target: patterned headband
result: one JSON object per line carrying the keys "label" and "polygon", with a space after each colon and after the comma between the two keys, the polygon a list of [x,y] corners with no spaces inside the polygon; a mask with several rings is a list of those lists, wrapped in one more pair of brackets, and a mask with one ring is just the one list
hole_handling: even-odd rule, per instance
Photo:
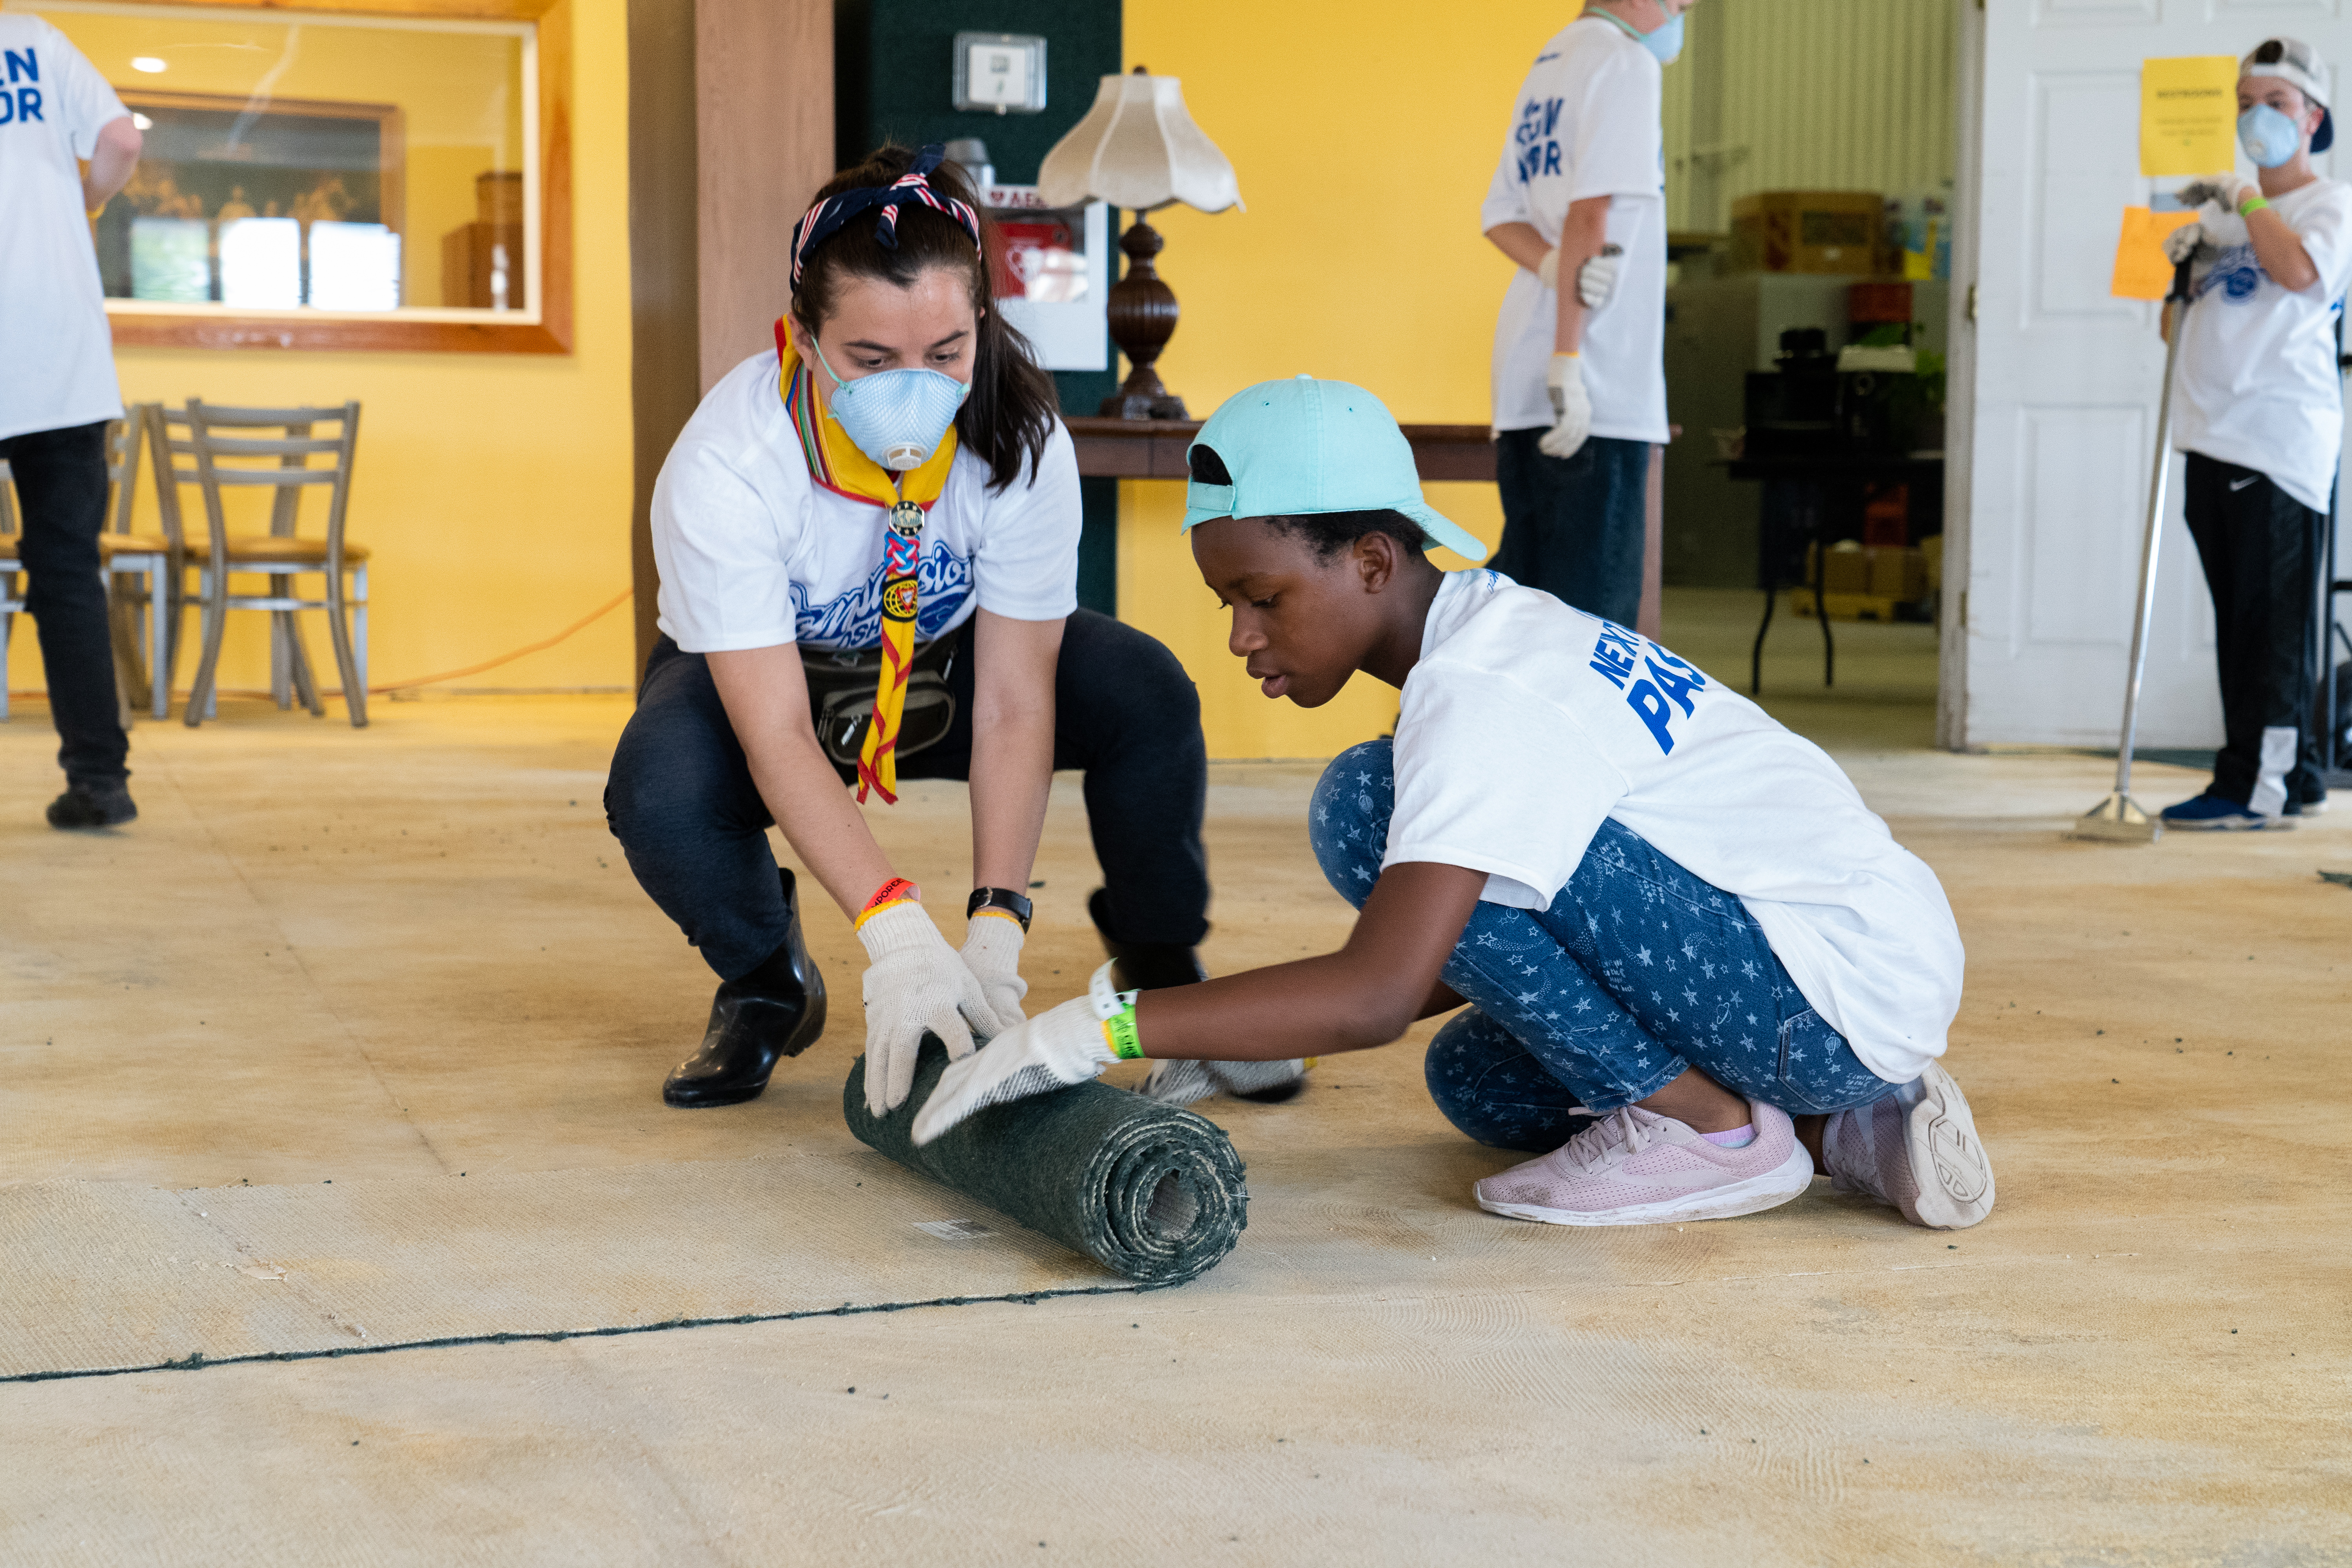
{"label": "patterned headband", "polygon": [[980,218],[971,205],[934,191],[928,177],[945,159],[943,144],[934,142],[922,148],[907,174],[889,186],[854,189],[816,203],[795,227],[793,249],[792,281],[796,289],[802,280],[806,258],[812,250],[863,212],[880,207],[875,232],[877,241],[886,248],[898,249],[897,226],[900,205],[915,201],[959,222],[978,249],[981,244]]}

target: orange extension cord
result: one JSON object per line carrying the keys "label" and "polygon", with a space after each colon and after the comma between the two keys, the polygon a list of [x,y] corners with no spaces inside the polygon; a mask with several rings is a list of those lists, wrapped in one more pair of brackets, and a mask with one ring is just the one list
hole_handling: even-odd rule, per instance
{"label": "orange extension cord", "polygon": [[[634,595],[634,589],[625,589],[613,599],[551,637],[520,647],[484,662],[451,671],[369,686],[369,695],[380,695],[427,686],[486,671],[511,662],[528,655],[557,646],[628,601]],[[222,689],[221,696],[266,697],[271,694],[263,689]],[[39,689],[10,692],[11,699],[46,697],[46,690]],[[342,696],[341,687],[320,689],[320,698]],[[174,692],[174,697],[184,697],[186,692]]]}

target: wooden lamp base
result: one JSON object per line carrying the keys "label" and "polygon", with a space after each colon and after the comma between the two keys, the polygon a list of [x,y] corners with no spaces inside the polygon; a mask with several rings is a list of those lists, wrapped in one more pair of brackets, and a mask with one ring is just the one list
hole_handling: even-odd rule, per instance
{"label": "wooden lamp base", "polygon": [[1174,294],[1157,273],[1152,260],[1165,242],[1140,216],[1121,237],[1120,248],[1129,259],[1123,277],[1110,290],[1106,307],[1109,333],[1118,349],[1129,360],[1131,370],[1121,388],[1100,405],[1101,416],[1138,420],[1153,419],[1185,420],[1190,417],[1181,398],[1167,391],[1153,365],[1177,325],[1181,310]]}

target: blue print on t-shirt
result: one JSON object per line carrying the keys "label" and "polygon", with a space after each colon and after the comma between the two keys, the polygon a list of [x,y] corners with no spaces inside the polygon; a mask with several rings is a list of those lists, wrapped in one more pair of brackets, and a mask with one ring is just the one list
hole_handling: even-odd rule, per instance
{"label": "blue print on t-shirt", "polygon": [[1559,97],[1543,100],[1528,100],[1512,135],[1518,150],[1515,161],[1519,181],[1523,184],[1538,174],[1559,174],[1563,173],[1559,142],[1553,138],[1564,102]]}
{"label": "blue print on t-shirt", "polygon": [[[37,87],[16,87],[13,92],[0,88],[0,126],[11,123],[45,122],[42,94]],[[5,58],[5,81],[12,85],[21,81],[38,82],[37,50],[29,47],[20,52],[13,49],[0,52]]]}
{"label": "blue print on t-shirt", "polygon": [[2257,262],[2252,244],[2231,246],[2221,250],[2211,268],[2195,286],[2195,298],[2201,300],[2218,289],[2226,303],[2242,304],[2251,299],[2268,276]]}
{"label": "blue print on t-shirt", "polygon": [[[806,586],[795,581],[791,586],[798,643],[836,649],[867,649],[880,647],[883,566],[877,563],[866,581],[822,604],[812,604]],[[934,541],[919,562],[917,574],[918,590],[917,638],[926,641],[938,637],[961,608],[971,589],[970,561],[952,552],[944,541]]]}
{"label": "blue print on t-shirt", "polygon": [[1589,668],[1626,694],[1627,704],[1643,721],[1664,753],[1670,753],[1675,742],[1672,728],[1677,708],[1685,719],[1696,711],[1692,694],[1707,689],[1706,679],[1692,665],[1617,624],[1604,621]]}

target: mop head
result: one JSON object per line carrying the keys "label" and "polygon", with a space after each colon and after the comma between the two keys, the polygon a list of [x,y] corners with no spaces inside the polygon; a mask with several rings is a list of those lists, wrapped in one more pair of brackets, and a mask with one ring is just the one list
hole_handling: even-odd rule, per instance
{"label": "mop head", "polygon": [[2151,844],[2162,837],[2161,822],[2124,794],[2115,792],[2078,819],[2067,837],[2110,843]]}

